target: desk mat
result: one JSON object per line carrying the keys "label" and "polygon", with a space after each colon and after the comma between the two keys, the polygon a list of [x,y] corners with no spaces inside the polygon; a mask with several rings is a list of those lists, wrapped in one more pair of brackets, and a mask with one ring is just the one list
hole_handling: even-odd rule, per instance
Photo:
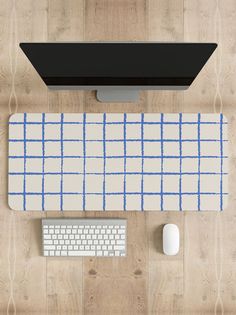
{"label": "desk mat", "polygon": [[223,210],[226,204],[228,190],[227,185],[227,120],[222,114],[142,114],[107,114],[69,114],[65,113],[55,114],[42,113],[38,114],[22,113],[11,115],[9,122],[9,178],[8,197],[10,209],[19,210],[140,210]]}

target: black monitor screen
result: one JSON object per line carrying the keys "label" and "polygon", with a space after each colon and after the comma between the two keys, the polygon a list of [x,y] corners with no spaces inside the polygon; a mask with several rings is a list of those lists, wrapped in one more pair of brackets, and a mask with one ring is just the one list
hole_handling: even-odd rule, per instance
{"label": "black monitor screen", "polygon": [[56,85],[107,86],[121,85],[150,86],[177,86],[175,85],[187,86],[191,84],[217,46],[215,43],[87,43],[21,43],[20,46],[36,70],[47,85]]}

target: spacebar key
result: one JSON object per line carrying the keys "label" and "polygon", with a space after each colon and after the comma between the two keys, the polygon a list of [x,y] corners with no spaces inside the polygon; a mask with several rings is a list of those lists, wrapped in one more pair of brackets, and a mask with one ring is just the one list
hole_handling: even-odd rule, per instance
{"label": "spacebar key", "polygon": [[95,251],[68,251],[68,256],[95,256]]}

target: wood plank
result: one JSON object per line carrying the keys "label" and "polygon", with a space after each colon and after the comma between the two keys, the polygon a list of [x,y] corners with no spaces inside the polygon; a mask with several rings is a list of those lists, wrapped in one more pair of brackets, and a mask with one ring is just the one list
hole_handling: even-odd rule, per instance
{"label": "wood plank", "polygon": [[[183,270],[183,238],[184,226],[183,213],[177,213],[173,211],[168,213],[152,212],[148,213],[149,252],[149,291],[148,295],[149,299],[149,312],[152,314],[182,314],[183,310],[184,291],[183,286],[184,279]],[[183,41],[183,0],[176,1],[172,0],[149,0],[149,40],[154,41]],[[179,112],[183,111],[183,91],[148,91],[148,112]],[[162,230],[165,223],[174,223],[178,225],[181,233],[181,252],[175,257],[168,257],[163,254],[162,245]]]}
{"label": "wood plank", "polygon": [[107,314],[148,314],[147,292],[148,284],[148,250],[147,241],[146,216],[144,213],[136,212],[122,212],[113,213],[108,211],[105,216],[100,212],[87,212],[87,217],[112,217],[127,218],[128,243],[127,244],[127,257],[98,259],[100,258],[84,258],[84,313],[100,315]]}
{"label": "wood plank", "polygon": [[[71,41],[69,42],[83,41],[84,37],[84,0],[71,0],[67,1],[61,0],[49,0],[48,17],[48,42],[64,42]],[[49,90],[48,95],[49,108],[50,112],[83,112],[84,95],[83,91],[76,90],[72,91],[65,90],[57,91]]]}
{"label": "wood plank", "polygon": [[[109,259],[104,260],[96,259],[84,259],[84,310],[85,314],[147,314],[147,261],[146,232],[145,219],[147,214],[137,213],[116,213],[106,213],[106,216],[124,217],[128,217],[128,257],[119,259]],[[85,39],[91,41],[96,40],[103,41],[123,41],[146,40],[146,1],[138,0],[128,2],[117,0],[103,1],[87,0],[85,10]],[[141,93],[139,102],[135,104],[131,103],[124,104],[118,103],[112,104],[100,103],[96,100],[94,91],[90,92],[86,92],[85,100],[86,112],[137,112],[146,111],[146,93]],[[97,215],[101,216],[102,214],[91,213],[91,215]]]}
{"label": "wood plank", "polygon": [[[178,41],[183,41],[184,37],[183,32],[183,0],[149,0],[148,11],[148,37],[149,41],[169,42]],[[148,112],[179,112],[183,111],[183,91],[148,91]]]}
{"label": "wood plank", "polygon": [[[40,312],[46,308],[45,280],[46,276],[45,260],[39,256],[39,250],[40,234],[35,221],[44,215],[40,213],[23,214],[19,215],[9,209],[7,202],[7,131],[8,127],[7,123],[9,114],[19,111],[34,111],[37,104],[43,108],[47,102],[47,97],[46,90],[40,82],[38,77],[23,54],[20,50],[18,44],[21,41],[34,40],[45,40],[46,31],[46,1],[42,1],[36,4],[29,0],[24,0],[20,4],[15,1],[8,1],[1,4],[1,39],[0,43],[1,51],[1,87],[0,110],[1,122],[0,141],[1,188],[0,203],[1,207],[0,218],[2,225],[0,241],[1,251],[0,269],[1,289],[1,296],[0,311],[4,313],[14,314],[23,308],[25,314],[31,314],[36,308]],[[37,96],[37,103],[32,102]]]}
{"label": "wood plank", "polygon": [[[93,0],[87,0],[85,8],[85,40],[90,41],[143,41],[147,39],[146,36],[147,22],[146,1],[142,0],[123,1],[121,0],[103,0],[99,1]],[[147,104],[147,93],[142,91],[141,90],[139,101],[136,103],[102,103],[97,100],[95,91],[89,91],[85,93],[85,108],[87,112],[145,112]]]}
{"label": "wood plank", "polygon": [[[184,224],[183,213],[172,211],[163,212],[151,211],[148,215],[148,223],[147,221],[149,240],[148,244],[149,250],[149,289],[148,293],[149,301],[149,314],[182,314],[183,310],[184,290],[184,274],[183,272],[184,268],[183,264],[184,250]],[[162,233],[164,225],[168,223],[173,223],[177,225],[180,231],[180,252],[175,256],[171,257],[163,254],[162,241]]]}
{"label": "wood plank", "polygon": [[[83,314],[83,268],[82,259],[76,259],[66,258],[62,260],[47,258],[47,307],[49,314]],[[50,0],[48,12],[48,41],[83,41],[84,35],[84,0],[71,0],[67,1],[59,0]],[[49,90],[48,95],[49,112],[83,112],[83,108],[84,98],[83,91],[57,91]],[[64,217],[63,213],[53,211],[47,213],[47,217]],[[73,212],[67,212],[65,216],[69,217],[83,215],[83,213]]]}
{"label": "wood plank", "polygon": [[[226,114],[229,122],[229,141],[230,153],[229,170],[230,196],[228,205],[223,213],[205,213],[200,215],[196,213],[185,213],[185,258],[184,262],[185,270],[184,278],[185,282],[185,310],[192,312],[198,310],[202,312],[228,313],[232,314],[236,306],[235,297],[235,288],[230,279],[230,275],[235,278],[235,266],[232,254],[232,244],[230,240],[234,237],[234,229],[230,228],[233,223],[233,212],[236,204],[233,197],[235,190],[233,183],[234,179],[235,152],[233,144],[235,140],[234,132],[235,128],[235,110],[232,104],[232,98],[236,85],[235,77],[231,70],[231,65],[235,64],[235,56],[233,52],[236,40],[230,36],[235,29],[232,17],[235,16],[235,2],[231,1],[224,2],[220,1],[200,1],[194,2],[185,0],[185,40],[209,41],[218,42],[218,47],[214,54],[199,75],[193,85],[187,92],[184,99],[184,106],[193,110],[206,112],[221,111]],[[191,293],[194,289],[195,297],[191,302]]]}

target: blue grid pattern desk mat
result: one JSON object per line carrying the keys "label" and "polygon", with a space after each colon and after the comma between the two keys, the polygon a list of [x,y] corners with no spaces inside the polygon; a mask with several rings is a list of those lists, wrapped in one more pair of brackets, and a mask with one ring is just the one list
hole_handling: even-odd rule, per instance
{"label": "blue grid pattern desk mat", "polygon": [[29,114],[23,113],[11,115],[9,122],[9,207],[15,210],[137,210],[221,210],[225,208],[228,190],[227,185],[227,120],[222,114],[108,114],[40,114]]}

